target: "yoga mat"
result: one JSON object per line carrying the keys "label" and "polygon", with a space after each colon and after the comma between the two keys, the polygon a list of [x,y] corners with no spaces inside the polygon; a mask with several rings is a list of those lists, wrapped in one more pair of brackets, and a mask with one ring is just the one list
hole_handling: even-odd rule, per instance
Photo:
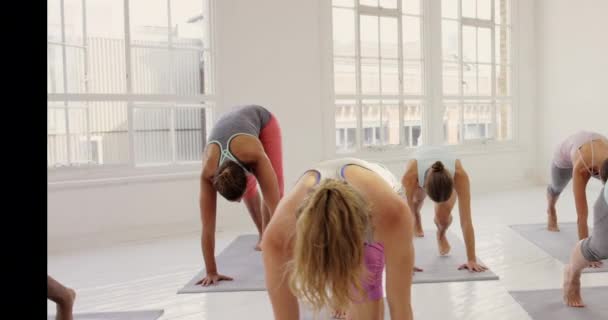
{"label": "yoga mat", "polygon": [[177,294],[192,293],[219,292],[244,291],[266,291],[263,265],[261,252],[253,250],[258,240],[258,235],[241,235],[229,244],[216,258],[216,262],[219,273],[233,278],[233,281],[222,281],[215,285],[205,287],[195,284],[205,276],[206,274],[204,269],[200,272],[181,289],[180,289]]}
{"label": "yoga mat", "polygon": [[[565,264],[569,263],[571,253],[578,240],[578,231],[576,223],[559,223],[560,232],[554,232],[548,231],[545,223],[541,224],[531,224],[511,225],[510,227],[526,239],[531,242],[554,258]],[[608,260],[603,260],[603,266],[600,268],[585,268],[583,272],[608,272]],[[591,228],[589,232],[591,235]]]}
{"label": "yoga mat", "polygon": [[603,320],[608,319],[608,287],[594,287],[582,288],[582,297],[586,306],[582,308],[577,308],[569,307],[564,304],[562,298],[564,292],[560,289],[555,289],[531,291],[508,291],[511,295],[534,320],[572,320],[576,319],[593,320]]}
{"label": "yoga mat", "polygon": [[[449,232],[447,234],[448,240],[451,246],[451,250],[448,256],[440,256],[438,250],[436,235],[436,230],[425,230],[425,237],[414,237],[415,255],[415,266],[423,269],[423,272],[415,272],[413,279],[413,283],[430,283],[449,282],[472,281],[498,280],[500,278],[489,269],[483,272],[471,272],[467,270],[458,270],[459,266],[467,262],[466,251],[463,241],[458,238]],[[477,258],[478,263],[479,263],[489,268],[490,267]]]}
{"label": "yoga mat", "polygon": [[[159,318],[163,315],[164,311],[162,310],[143,310],[139,311],[112,312],[81,313],[74,314],[74,319],[77,320],[155,320]],[[49,315],[46,320],[55,320],[55,315]]]}

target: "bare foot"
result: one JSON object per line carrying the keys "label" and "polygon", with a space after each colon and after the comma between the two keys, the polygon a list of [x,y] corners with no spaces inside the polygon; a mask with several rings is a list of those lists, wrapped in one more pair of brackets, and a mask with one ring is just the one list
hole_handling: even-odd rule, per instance
{"label": "bare foot", "polygon": [[547,229],[550,231],[554,232],[558,232],[560,231],[557,223],[557,218],[555,208],[550,208],[552,209],[548,209],[548,225]]}
{"label": "bare foot", "polygon": [[69,295],[66,301],[62,301],[62,303],[58,303],[56,307],[57,312],[56,316],[56,320],[73,320],[73,307],[76,296],[76,292],[72,289],[71,288],[67,288]]}
{"label": "bare foot", "polygon": [[591,268],[599,268],[603,266],[603,262],[601,261],[592,261],[591,263],[590,261],[588,267]]}
{"label": "bare foot", "polygon": [[565,304],[571,307],[583,307],[585,306],[582,299],[580,292],[580,279],[572,277],[569,264],[565,266],[564,272],[563,295],[563,299]]}
{"label": "bare foot", "polygon": [[415,230],[415,236],[418,237],[424,237],[424,231],[422,230],[422,226],[418,225],[416,225]]}
{"label": "bare foot", "polygon": [[437,238],[439,250],[439,254],[442,255],[446,255],[450,252],[451,248],[446,236],[445,237],[445,233],[441,234],[440,231],[437,231]]}
{"label": "bare foot", "polygon": [[259,240],[254,249],[257,251],[261,251],[262,250],[260,244],[261,240],[260,242]]}

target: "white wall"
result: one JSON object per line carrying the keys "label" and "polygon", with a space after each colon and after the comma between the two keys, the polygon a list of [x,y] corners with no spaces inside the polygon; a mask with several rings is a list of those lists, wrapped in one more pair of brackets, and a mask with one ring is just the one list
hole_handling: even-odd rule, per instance
{"label": "white wall", "polygon": [[557,144],[569,135],[579,130],[589,130],[608,135],[608,103],[606,97],[608,90],[608,21],[606,17],[608,11],[608,0],[582,0],[578,1],[562,0],[538,0],[536,10],[538,14],[536,28],[538,72],[538,102],[540,118],[537,142],[539,149],[538,165],[541,181],[548,182],[550,161]]}
{"label": "white wall", "polygon": [[[325,139],[335,139],[333,132],[323,133],[323,107],[332,107],[322,89],[324,68],[320,51],[324,39],[331,36],[331,29],[320,21],[320,0],[218,0],[216,4],[217,38],[216,47],[218,56],[217,65],[219,90],[218,114],[237,104],[254,103],[266,106],[279,118],[283,133],[284,162],[286,189],[291,186],[305,168],[326,157]],[[198,177],[196,173],[188,177],[173,180],[87,187],[58,188],[48,191],[49,250],[105,244],[118,241],[133,240],[173,233],[199,230],[198,203]],[[536,117],[534,31],[534,4],[530,1],[521,1],[519,28],[523,31],[517,54],[520,68],[515,79],[520,91],[517,125],[521,143],[515,149],[489,153],[483,150],[462,156],[472,178],[474,192],[501,189],[529,183],[528,177],[534,175],[534,166],[536,162],[535,139]],[[254,229],[247,214],[241,206],[219,201],[218,229],[230,228],[236,225],[247,225]],[[397,176],[403,172],[403,159],[383,160]]]}

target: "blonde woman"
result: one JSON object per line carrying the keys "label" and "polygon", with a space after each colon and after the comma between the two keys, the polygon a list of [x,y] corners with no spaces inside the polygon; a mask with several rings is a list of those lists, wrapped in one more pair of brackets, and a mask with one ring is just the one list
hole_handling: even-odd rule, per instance
{"label": "blonde woman", "polygon": [[405,202],[394,192],[399,188],[384,167],[353,158],[326,161],[304,173],[290,193],[282,199],[263,237],[262,244],[266,283],[275,319],[300,319],[298,298],[318,312],[322,309],[346,311],[347,319],[383,319],[383,300],[382,275],[386,258],[387,280],[387,296],[391,319],[412,319],[411,296],[412,272],[403,272],[413,269],[414,258],[412,217]]}

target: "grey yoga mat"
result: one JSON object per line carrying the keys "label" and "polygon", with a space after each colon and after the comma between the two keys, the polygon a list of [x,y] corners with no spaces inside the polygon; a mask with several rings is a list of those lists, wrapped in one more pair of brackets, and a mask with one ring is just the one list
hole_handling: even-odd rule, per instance
{"label": "grey yoga mat", "polygon": [[582,287],[582,297],[586,306],[583,308],[574,308],[566,306],[561,299],[563,294],[561,289],[555,289],[531,291],[509,291],[512,297],[517,301],[533,320],[572,320],[576,319],[595,320],[603,320],[608,319],[608,287]]}
{"label": "grey yoga mat", "polygon": [[222,281],[215,285],[205,287],[195,284],[206,274],[204,269],[200,272],[181,289],[180,289],[177,294],[190,293],[221,292],[238,291],[266,291],[263,265],[261,252],[253,250],[258,240],[258,235],[241,235],[228,245],[216,258],[217,267],[220,273],[235,279],[231,281]]}
{"label": "grey yoga mat", "polygon": [[[162,310],[143,310],[139,311],[110,312],[81,313],[74,314],[74,319],[77,320],[155,320],[159,318],[163,315],[164,311]],[[46,320],[55,320],[55,315],[49,315]]]}
{"label": "grey yoga mat", "polygon": [[[467,262],[466,251],[463,241],[458,238],[449,232],[447,234],[448,240],[451,246],[451,250],[448,256],[439,256],[436,237],[436,230],[425,230],[425,237],[414,237],[415,255],[415,266],[423,269],[423,272],[415,272],[413,279],[413,283],[429,283],[448,282],[471,281],[496,280],[500,278],[489,269],[483,272],[470,272],[467,270],[458,270],[458,266]],[[488,266],[478,259],[478,263]]]}
{"label": "grey yoga mat", "polygon": [[[565,264],[569,263],[571,253],[578,240],[577,223],[559,223],[560,232],[555,232],[547,231],[546,224],[542,224],[529,224],[511,225],[510,227],[526,239],[556,259]],[[608,272],[608,260],[603,260],[603,266],[600,268],[585,268],[583,272]],[[591,233],[591,229],[588,231]]]}

